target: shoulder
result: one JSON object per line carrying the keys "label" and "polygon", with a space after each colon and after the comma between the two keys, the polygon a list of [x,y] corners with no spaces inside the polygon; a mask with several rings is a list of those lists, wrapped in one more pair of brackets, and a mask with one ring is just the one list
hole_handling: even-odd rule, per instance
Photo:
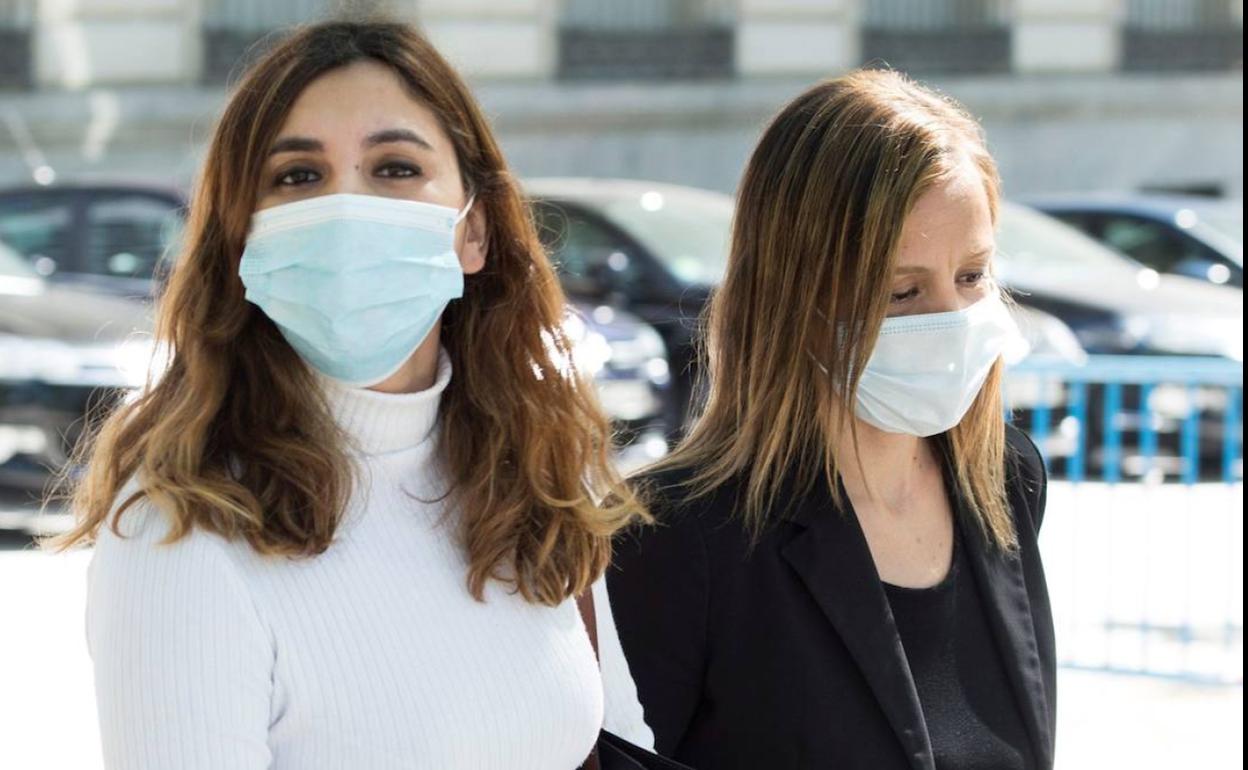
{"label": "shoulder", "polygon": [[[1030,437],[1022,430],[1007,422],[1005,433],[1005,453],[1007,493],[1017,519],[1025,510],[1034,532],[1039,532],[1044,516],[1047,491],[1047,470],[1041,453]],[[1018,510],[1021,505],[1023,511]]]}
{"label": "shoulder", "polygon": [[693,467],[661,468],[644,472],[629,479],[656,519],[656,523],[674,524],[687,519],[702,521],[724,520],[731,517],[735,508],[738,485],[734,479],[710,490],[699,490],[695,482],[700,469]]}
{"label": "shoulder", "polygon": [[89,598],[94,605],[154,604],[164,598],[181,601],[229,601],[250,607],[251,601],[239,563],[240,551],[250,550],[245,543],[231,543],[217,534],[196,528],[173,540],[175,529],[173,517],[146,497],[137,497],[118,515],[117,510],[140,490],[132,483],[126,485],[118,496],[113,515],[102,524],[96,535],[88,570]]}

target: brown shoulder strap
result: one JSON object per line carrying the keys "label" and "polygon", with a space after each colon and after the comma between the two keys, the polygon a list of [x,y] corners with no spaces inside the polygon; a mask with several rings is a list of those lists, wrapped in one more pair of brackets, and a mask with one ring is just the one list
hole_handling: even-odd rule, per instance
{"label": "brown shoulder strap", "polygon": [[596,658],[600,659],[598,645],[598,637],[596,623],[596,614],[594,604],[593,591],[592,586],[577,598],[577,603],[582,619],[595,653]]}
{"label": "brown shoulder strap", "polygon": [[[592,586],[584,591],[577,599],[578,608],[596,657],[600,661],[598,646],[598,640]],[[600,763],[596,746],[593,751],[582,766],[581,770],[600,770]]]}

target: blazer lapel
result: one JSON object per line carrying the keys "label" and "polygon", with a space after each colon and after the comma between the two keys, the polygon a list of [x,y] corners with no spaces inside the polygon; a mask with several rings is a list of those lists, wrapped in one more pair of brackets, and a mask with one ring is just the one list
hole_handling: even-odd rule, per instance
{"label": "blazer lapel", "polygon": [[969,516],[969,508],[954,480],[947,472],[946,482],[957,508],[956,513],[964,523],[963,530],[968,555],[1011,685],[1040,767],[1052,767],[1052,738],[1049,727],[1048,709],[1044,696],[1044,679],[1021,559],[1017,552],[1005,553],[992,544],[977,522]]}
{"label": "blazer lapel", "polygon": [[806,529],[782,547],[783,556],[797,572],[842,639],[866,679],[915,769],[933,770],[933,754],[916,689],[884,590],[863,534],[854,514],[835,508],[825,482],[819,481],[810,493],[798,496],[799,503],[785,517]]}

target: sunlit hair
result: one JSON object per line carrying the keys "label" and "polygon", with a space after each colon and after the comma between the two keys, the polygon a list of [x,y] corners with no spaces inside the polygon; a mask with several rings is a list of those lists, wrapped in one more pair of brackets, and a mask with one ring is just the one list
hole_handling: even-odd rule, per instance
{"label": "sunlit hair", "polygon": [[[787,106],[769,124],[748,165],[739,189],[726,278],[711,302],[706,316],[705,407],[686,439],[656,469],[683,467],[694,470],[685,493],[696,498],[737,477],[746,479],[739,513],[757,534],[790,483],[799,495],[825,476],[839,505],[838,467],[856,459],[837,456],[836,439],[847,427],[857,447],[857,425],[848,409],[887,311],[891,278],[903,222],[921,195],[971,161],[982,175],[995,224],[999,203],[999,177],[978,124],[957,104],[891,71],[860,71],[814,86]],[[965,418],[944,436],[958,484],[991,542],[1008,549],[1017,541],[1004,492],[1004,425],[1001,396],[1002,363],[998,360]]]}
{"label": "sunlit hair", "polygon": [[[261,57],[239,81],[218,124],[193,198],[183,248],[159,306],[157,339],[173,351],[165,374],[103,423],[92,448],[83,451],[88,471],[71,495],[77,526],[45,544],[58,550],[93,540],[103,524],[117,530],[117,517],[143,496],[172,516],[171,543],[198,526],[231,539],[244,538],[258,553],[300,556],[319,554],[329,547],[354,483],[345,444],[313,375],[262,311],[245,301],[238,270],[268,150],[299,94],[320,75],[353,62],[369,59],[393,68],[415,97],[434,112],[454,145],[465,186],[488,223],[488,257],[482,272],[465,276],[464,298],[451,303],[443,317],[442,338],[455,372],[440,404],[439,454],[450,482],[447,499],[468,557],[467,587],[479,600],[489,579],[501,581],[531,602],[553,605],[586,589],[609,563],[611,534],[644,511],[611,465],[611,429],[590,387],[572,367],[571,343],[562,329],[565,298],[491,130],[463,81],[425,39],[407,24],[372,22],[327,22],[298,30]],[[115,500],[132,477],[140,490],[125,500]]]}

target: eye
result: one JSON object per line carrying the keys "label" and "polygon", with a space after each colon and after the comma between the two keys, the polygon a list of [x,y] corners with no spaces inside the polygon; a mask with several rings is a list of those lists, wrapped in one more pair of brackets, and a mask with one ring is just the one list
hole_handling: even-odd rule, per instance
{"label": "eye", "polygon": [[379,176],[387,178],[407,178],[421,176],[421,169],[413,164],[397,162],[390,162],[379,166],[375,173]]}
{"label": "eye", "polygon": [[985,271],[979,270],[981,271],[974,271],[961,276],[961,280],[968,285],[974,286],[986,279],[987,275]]}
{"label": "eye", "polygon": [[273,184],[277,187],[295,187],[312,183],[319,180],[320,176],[316,171],[306,168],[296,168],[283,171],[276,177]]}
{"label": "eye", "polygon": [[891,294],[890,299],[892,303],[901,303],[912,299],[918,295],[919,291],[917,287],[912,287],[912,288],[903,292],[895,292]]}

